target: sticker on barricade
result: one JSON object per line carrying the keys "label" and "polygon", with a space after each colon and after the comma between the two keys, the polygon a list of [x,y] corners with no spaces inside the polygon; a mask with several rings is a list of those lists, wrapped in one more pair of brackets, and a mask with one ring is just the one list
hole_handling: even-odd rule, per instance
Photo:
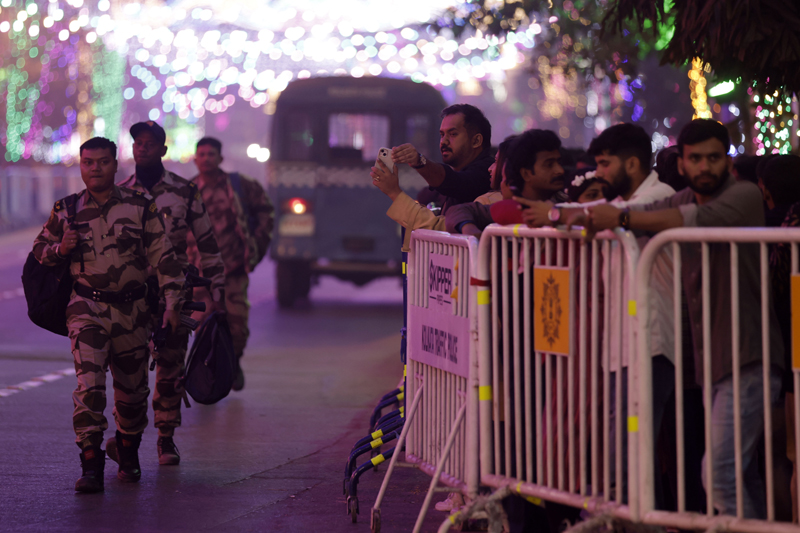
{"label": "sticker on barricade", "polygon": [[468,297],[468,291],[466,287],[459,291],[460,285],[467,285],[469,278],[464,268],[460,268],[459,257],[467,251],[464,247],[452,247],[438,246],[428,243],[424,253],[421,248],[418,252],[419,262],[415,271],[418,278],[415,283],[421,288],[420,297],[416,302],[412,298],[408,310],[409,334],[409,348],[408,357],[413,360],[450,373],[466,378],[469,372],[470,322],[465,313],[466,306],[461,299]]}
{"label": "sticker on barricade", "polygon": [[534,267],[534,293],[536,297],[534,308],[534,341],[537,351],[561,355],[570,355],[570,319],[572,315],[570,308],[572,300],[571,295],[571,272],[570,268],[552,267]]}
{"label": "sticker on barricade", "polygon": [[453,314],[453,300],[452,295],[454,288],[455,257],[431,253],[429,257],[428,275],[429,297],[429,308],[441,312]]}

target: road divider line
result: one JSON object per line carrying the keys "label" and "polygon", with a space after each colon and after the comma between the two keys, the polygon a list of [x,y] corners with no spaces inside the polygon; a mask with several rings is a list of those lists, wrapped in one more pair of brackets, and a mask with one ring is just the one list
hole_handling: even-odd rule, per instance
{"label": "road divider line", "polygon": [[7,397],[20,392],[38,387],[46,383],[56,381],[66,376],[75,375],[75,371],[74,367],[71,367],[41,376],[35,377],[27,381],[14,385],[9,386],[4,388],[0,388],[0,398]]}
{"label": "road divider line", "polygon": [[0,293],[0,300],[6,300],[24,296],[24,290],[23,286],[13,290],[5,290]]}

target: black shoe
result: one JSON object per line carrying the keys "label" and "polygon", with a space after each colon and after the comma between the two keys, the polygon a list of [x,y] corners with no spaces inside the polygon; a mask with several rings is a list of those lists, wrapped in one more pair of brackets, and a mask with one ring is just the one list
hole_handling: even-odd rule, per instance
{"label": "black shoe", "polygon": [[159,437],[157,443],[157,447],[159,458],[159,465],[178,465],[180,462],[180,455],[172,437]]}
{"label": "black shoe", "polygon": [[76,482],[75,489],[77,492],[90,493],[102,492],[104,489],[104,475],[105,453],[99,446],[91,446],[86,448],[81,452],[80,457],[82,469],[82,475]]}
{"label": "black shoe", "polygon": [[243,389],[245,381],[243,372],[240,366],[237,369],[237,373],[232,386],[232,390],[236,391],[240,391]]}
{"label": "black shoe", "polygon": [[119,466],[117,477],[124,482],[138,482],[141,477],[141,472],[138,455],[138,450],[142,437],[141,433],[136,435],[130,435],[122,434],[117,430],[115,439],[116,451],[116,455],[118,460]]}
{"label": "black shoe", "polygon": [[107,457],[119,465],[119,460],[117,450],[116,437],[110,437],[106,442],[106,450],[105,450]]}

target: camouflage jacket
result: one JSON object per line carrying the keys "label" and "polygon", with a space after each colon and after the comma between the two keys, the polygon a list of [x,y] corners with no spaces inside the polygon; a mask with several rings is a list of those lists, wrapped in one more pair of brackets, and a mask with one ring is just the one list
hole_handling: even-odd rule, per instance
{"label": "camouflage jacket", "polygon": [[[98,290],[117,291],[130,290],[145,282],[150,268],[155,270],[161,287],[164,292],[168,309],[178,309],[182,299],[184,279],[182,267],[166,234],[156,204],[145,194],[115,186],[108,201],[100,207],[86,190],[78,194],[74,224],[79,234],[79,245],[73,250],[70,271],[74,281]],[[49,219],[34,242],[33,252],[37,260],[44,265],[54,265],[64,260],[57,252],[63,235],[68,228],[66,207],[64,201],[60,199],[54,206]],[[81,262],[81,255],[83,259],[83,272]]]}
{"label": "camouflage jacket", "polygon": [[[241,175],[241,185],[244,197],[240,198],[235,192],[226,173],[222,172],[212,179],[204,179],[199,175],[191,179],[198,186],[204,202],[207,207],[222,255],[227,274],[251,272],[265,255],[271,240],[274,221],[273,216],[274,209],[261,185],[251,178]],[[241,203],[246,205],[251,216],[257,218],[257,226],[252,236]]]}
{"label": "camouflage jacket", "polygon": [[119,186],[143,192],[152,196],[163,218],[166,232],[179,260],[185,265],[189,260],[187,253],[189,245],[187,236],[190,232],[194,236],[199,260],[197,265],[203,276],[212,280],[211,291],[212,299],[217,302],[224,302],[224,265],[205,206],[195,184],[171,172],[165,170],[159,182],[149,191],[132,175],[118,184]]}

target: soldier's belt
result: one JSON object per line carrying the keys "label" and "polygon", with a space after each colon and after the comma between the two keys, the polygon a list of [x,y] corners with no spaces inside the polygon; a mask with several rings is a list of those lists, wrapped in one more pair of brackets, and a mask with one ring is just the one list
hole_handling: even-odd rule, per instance
{"label": "soldier's belt", "polygon": [[84,298],[99,302],[112,304],[127,303],[135,301],[144,298],[146,291],[146,285],[143,284],[131,290],[115,292],[116,291],[107,291],[97,290],[81,284],[75,283],[74,287],[76,294]]}

